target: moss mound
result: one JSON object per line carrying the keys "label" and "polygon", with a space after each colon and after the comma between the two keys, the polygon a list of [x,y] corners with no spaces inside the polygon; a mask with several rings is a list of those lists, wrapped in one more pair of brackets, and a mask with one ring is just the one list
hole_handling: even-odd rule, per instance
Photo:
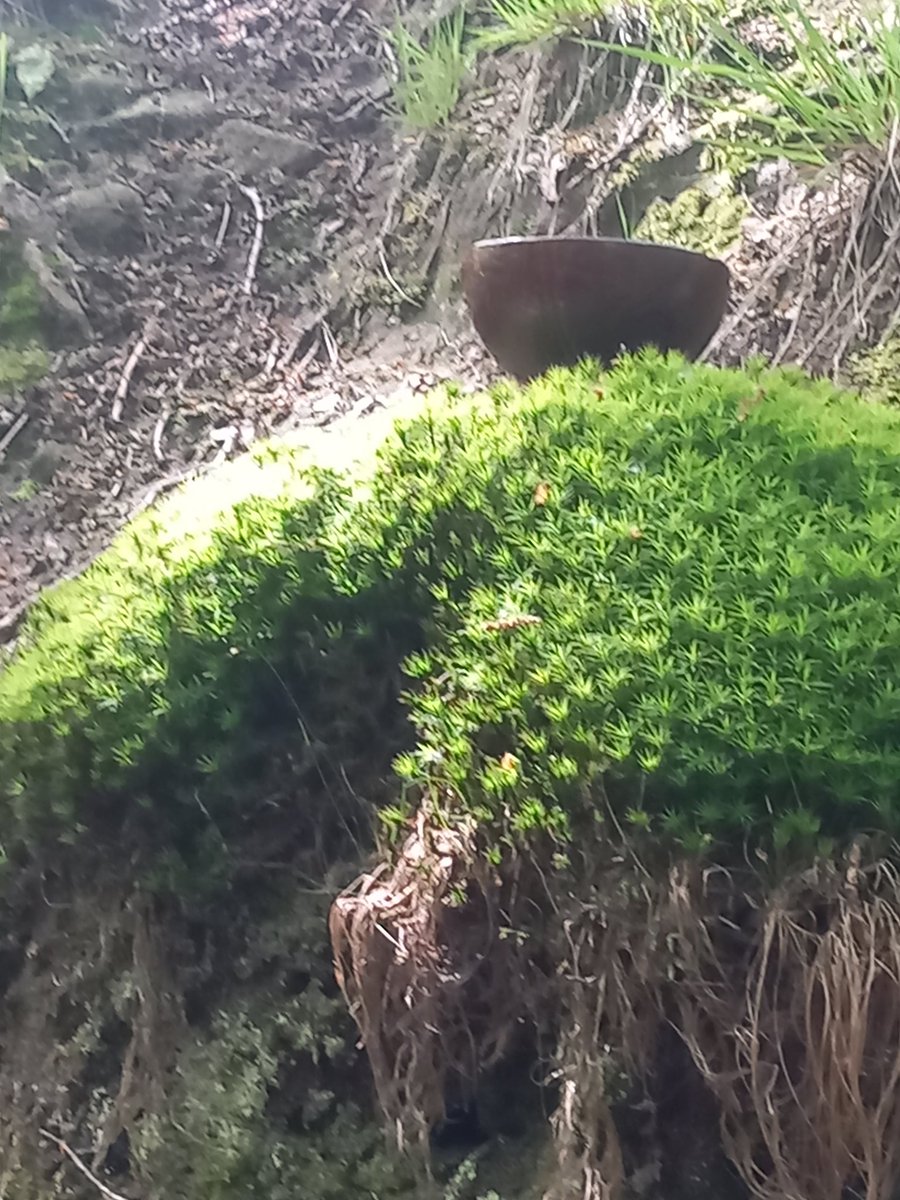
{"label": "moss mound", "polygon": [[405,774],[426,786],[438,775],[483,819],[511,813],[517,826],[558,825],[584,805],[585,787],[619,785],[620,815],[641,826],[653,822],[689,845],[746,832],[778,842],[864,827],[896,830],[898,621],[894,614],[898,423],[896,417],[789,371],[725,372],[646,355],[599,381],[593,372],[549,377],[523,398],[503,393],[465,417],[409,430],[397,455],[404,473],[420,485],[398,542],[428,542],[429,565],[422,571],[442,599],[440,639],[410,665],[421,686],[410,703],[421,747],[401,764]]}
{"label": "moss mound", "polygon": [[[256,484],[205,517],[169,508],[139,520],[87,574],[44,598],[0,684],[0,785],[16,830],[33,837],[121,817],[126,795],[180,826],[197,807],[186,795],[199,779],[252,768],[254,732],[296,735],[315,766],[318,753],[364,754],[395,695],[386,685],[404,662],[412,683],[406,703],[416,744],[397,761],[401,779],[429,792],[449,787],[458,807],[507,832],[565,828],[611,796],[618,820],[658,830],[693,848],[743,836],[813,849],[819,839],[873,827],[894,833],[898,818],[900,617],[896,616],[900,417],[787,370],[721,371],[647,353],[602,376],[593,368],[552,374],[523,393],[507,388],[465,402],[446,395],[425,415],[398,427],[369,467],[351,477],[314,467],[294,451],[256,455]],[[318,736],[296,734],[311,719]]]}
{"label": "moss mound", "polygon": [[[786,370],[722,371],[647,352],[602,373],[590,365],[465,400],[451,389],[347,470],[333,470],[304,448],[265,448],[136,521],[86,574],[44,596],[0,678],[0,790],[6,851],[38,850],[42,878],[50,842],[110,843],[147,895],[179,892],[172,909],[197,912],[244,868],[284,848],[278,866],[323,874],[352,840],[373,801],[395,843],[387,863],[342,894],[329,913],[339,981],[363,1035],[380,1105],[410,1144],[442,1124],[450,1096],[467,1105],[487,1074],[510,1062],[526,1080],[537,1057],[552,1062],[557,1197],[619,1195],[635,1165],[616,1107],[665,1093],[659,1048],[673,1027],[721,1133],[723,1151],[754,1196],[810,1195],[818,1178],[836,1181],[829,1198],[895,1172],[891,1138],[869,1134],[900,1119],[895,1059],[877,1052],[900,1019],[896,991],[900,890],[895,871],[855,836],[897,830],[898,749],[900,414]],[[408,1195],[362,1112],[331,1097],[351,1065],[329,976],[285,960],[281,992],[230,995],[167,1059],[178,1067],[164,1100],[132,1123],[132,1166],[144,1180],[180,1196],[302,1186],[336,1197],[353,1188]],[[312,1056],[322,1089],[286,1088],[284,1069]],[[816,867],[763,875],[773,847]],[[446,1193],[467,1196],[488,1185],[459,1179]],[[277,790],[264,782],[277,755],[286,771]]]}

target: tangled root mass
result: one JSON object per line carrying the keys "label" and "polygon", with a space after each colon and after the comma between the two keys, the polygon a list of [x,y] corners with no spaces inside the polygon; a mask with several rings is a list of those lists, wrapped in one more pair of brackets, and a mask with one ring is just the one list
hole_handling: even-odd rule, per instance
{"label": "tangled root mass", "polygon": [[560,1166],[546,1200],[617,1200],[627,1189],[627,1171],[611,1098],[611,1078],[620,1070],[640,1086],[652,1078],[660,1031],[666,1023],[681,1037],[718,1107],[722,1147],[752,1196],[765,1200],[839,1200],[850,1191],[869,1200],[889,1200],[900,1178],[900,878],[886,862],[865,863],[857,846],[842,866],[820,865],[767,891],[755,876],[681,862],[651,876],[629,855],[609,853],[555,884],[523,860],[502,875],[487,868],[472,825],[440,826],[421,811],[399,854],[340,895],[330,915],[337,974],[371,1062],[379,1101],[401,1147],[424,1149],[429,1131],[443,1118],[448,1077],[476,1079],[505,1054],[524,1018],[552,1031],[555,1045],[553,1135]]}

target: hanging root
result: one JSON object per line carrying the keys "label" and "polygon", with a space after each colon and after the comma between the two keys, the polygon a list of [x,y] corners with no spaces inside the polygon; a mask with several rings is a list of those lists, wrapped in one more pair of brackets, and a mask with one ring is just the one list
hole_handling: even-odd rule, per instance
{"label": "hanging root", "polygon": [[616,1200],[625,1179],[622,1151],[610,1104],[613,1077],[620,1073],[647,1074],[660,1018],[660,938],[659,907],[647,885],[630,892],[626,879],[609,879],[602,900],[596,892],[580,905],[578,915],[564,921],[564,969],[560,1000],[561,1011],[556,1074],[561,1097],[552,1122],[560,1170],[546,1200]]}
{"label": "hanging root", "polygon": [[623,880],[607,886],[603,904],[584,903],[579,917],[567,923],[566,971],[559,1001],[563,1012],[558,1051],[559,1105],[553,1121],[561,1172],[546,1200],[613,1200],[622,1193],[625,1171],[609,1100],[611,1064],[644,1084],[652,1079],[659,1023],[668,1019],[681,1036],[719,1105],[723,1149],[758,1200],[840,1200],[851,1191],[867,1200],[891,1200],[900,1178],[900,878],[884,862],[863,871],[856,850],[845,873],[824,866],[786,884],[768,899],[739,886],[726,872],[676,865],[665,883],[646,882],[623,902]]}
{"label": "hanging root", "polygon": [[401,1149],[424,1150],[430,1130],[443,1118],[448,1078],[474,1083],[479,1073],[501,1058],[523,1004],[517,939],[503,936],[500,892],[477,848],[473,822],[449,826],[432,823],[422,809],[394,864],[381,866],[338,897],[330,913],[330,929],[338,982],[360,1031],[371,1064],[378,1100]]}
{"label": "hanging root", "polygon": [[[559,1167],[544,1200],[620,1200],[627,1178],[612,1102],[619,1076],[651,1093],[656,1085],[661,1026],[666,1021],[679,1033],[719,1107],[722,1147],[757,1200],[839,1200],[851,1193],[869,1200],[892,1200],[900,1180],[900,878],[889,864],[862,865],[858,848],[843,869],[821,865],[766,892],[758,878],[681,863],[653,877],[620,854],[584,866],[580,890],[570,877],[548,882],[518,865],[505,880],[491,874],[477,848],[475,825],[439,826],[422,811],[394,863],[365,876],[335,902],[330,919],[337,975],[368,1052],[380,1103],[402,1147],[426,1149],[428,1133],[443,1117],[448,1079],[471,1080],[502,1056],[523,1016],[556,1030],[554,1085],[559,1096],[552,1122]],[[547,925],[536,923],[540,896]],[[522,912],[532,921],[525,937]]]}
{"label": "hanging root", "polygon": [[752,945],[735,954],[735,937],[722,938],[713,918],[697,923],[696,911],[681,905],[681,947],[686,957],[682,984],[674,990],[679,1024],[696,1062],[720,1102],[723,1146],[752,1192],[762,1200],[840,1200],[849,1188],[867,1200],[886,1200],[895,1194],[900,1156],[900,887],[894,870],[882,864],[863,872],[855,855],[846,874],[822,869],[784,887],[760,913]]}

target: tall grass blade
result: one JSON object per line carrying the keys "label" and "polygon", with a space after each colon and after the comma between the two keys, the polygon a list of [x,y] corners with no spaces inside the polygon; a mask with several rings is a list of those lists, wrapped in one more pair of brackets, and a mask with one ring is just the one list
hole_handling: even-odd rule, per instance
{"label": "tall grass blade", "polygon": [[426,40],[420,42],[399,20],[390,37],[397,60],[397,78],[394,84],[394,103],[407,125],[415,129],[426,130],[446,124],[457,104],[467,64],[464,42],[466,12],[461,4],[452,14],[439,22]]}

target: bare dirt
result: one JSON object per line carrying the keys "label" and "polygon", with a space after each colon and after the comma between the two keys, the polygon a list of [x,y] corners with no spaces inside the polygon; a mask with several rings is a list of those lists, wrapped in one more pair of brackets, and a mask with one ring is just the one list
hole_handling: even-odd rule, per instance
{"label": "bare dirt", "polygon": [[1,207],[40,248],[65,255],[64,285],[76,313],[47,380],[0,405],[0,626],[12,633],[24,605],[45,585],[83,564],[130,514],[186,475],[241,451],[260,436],[378,405],[402,387],[427,389],[438,373],[460,372],[467,339],[453,341],[433,319],[400,325],[401,285],[390,283],[383,231],[400,146],[396,125],[385,112],[388,88],[379,49],[382,23],[379,5],[301,0],[261,3],[158,3],[153,22],[124,19],[94,47],[59,37],[57,53],[66,59],[44,101],[59,127],[57,157],[23,182],[7,181]]}
{"label": "bare dirt", "polygon": [[[572,44],[493,57],[470,80],[451,126],[437,133],[408,135],[392,110],[387,30],[395,18],[389,0],[97,0],[58,6],[70,31],[42,28],[37,35],[53,46],[58,69],[41,100],[43,153],[0,184],[0,213],[15,240],[54,268],[50,281],[57,350],[49,377],[23,393],[0,397],[0,641],[13,638],[27,606],[43,587],[82,568],[129,516],[169,488],[271,434],[369,411],[451,374],[478,385],[494,371],[474,337],[458,294],[457,269],[466,244],[476,238],[529,232],[620,234],[622,208],[632,226],[655,197],[673,198],[699,175],[689,115],[665,113],[643,74]],[[844,179],[813,192],[782,168],[770,168],[747,185],[751,208],[740,243],[727,255],[735,283],[730,313],[711,352],[715,361],[734,362],[755,351],[829,370],[880,326],[869,310],[822,333],[822,294],[834,290],[840,246],[851,217],[865,202],[866,185]],[[83,30],[100,4],[101,29]]]}

